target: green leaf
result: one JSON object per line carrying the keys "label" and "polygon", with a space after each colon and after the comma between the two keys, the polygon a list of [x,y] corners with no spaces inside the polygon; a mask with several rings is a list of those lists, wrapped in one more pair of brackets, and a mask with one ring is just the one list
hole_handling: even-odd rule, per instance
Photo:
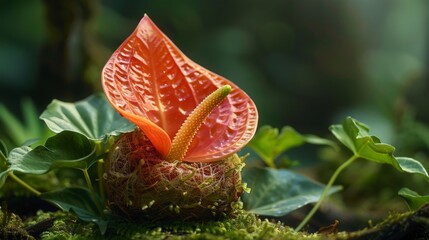
{"label": "green leaf", "polygon": [[308,134],[304,135],[303,135],[305,139],[305,142],[310,144],[317,145],[324,145],[329,146],[337,150],[339,149],[338,145],[332,141],[328,139],[322,138],[319,137],[314,135]]}
{"label": "green leaf", "polygon": [[398,193],[407,203],[410,209],[412,210],[416,210],[418,209],[429,202],[429,195],[422,196],[415,192],[407,188],[402,188]]}
{"label": "green leaf", "polygon": [[27,140],[26,128],[25,127],[19,120],[19,119],[14,116],[3,104],[0,104],[0,122],[2,122],[5,127],[6,128],[4,128],[7,134],[16,145],[20,145],[21,144],[25,141]]}
{"label": "green leaf", "polygon": [[369,133],[369,129],[366,125],[355,120],[350,117],[347,117],[344,121],[342,125],[331,125],[330,130],[336,138],[354,153],[358,152],[355,141],[358,137],[362,135],[366,137],[367,136],[369,136],[368,131]]}
{"label": "green leaf", "polygon": [[262,126],[250,142],[249,145],[264,161],[269,162],[273,162],[275,158],[279,156],[283,152],[293,147],[301,145],[304,143],[304,138],[299,134],[291,127],[283,127],[280,133],[278,129],[270,126]]}
{"label": "green leaf", "polygon": [[286,126],[281,129],[280,134],[278,129],[270,126],[262,126],[250,142],[249,145],[265,162],[269,167],[275,167],[274,162],[276,158],[289,149],[303,145],[304,143],[319,144],[324,145],[337,146],[332,141],[325,139],[312,135],[302,135],[290,126]]}
{"label": "green leaf", "polygon": [[[244,194],[242,197],[245,209],[258,215],[271,216],[282,216],[307,204],[315,202],[319,200],[325,187],[325,185],[318,183],[303,176],[287,170],[278,170],[270,168],[243,168],[243,181],[247,183],[251,190],[250,194]],[[335,186],[330,190],[330,194],[339,191],[342,187]]]}
{"label": "green leaf", "polygon": [[88,169],[96,160],[94,144],[84,136],[78,133],[66,131],[64,131],[48,139],[44,146],[39,146],[34,149],[27,146],[23,146],[12,150],[9,155],[8,160],[10,165],[9,170],[17,171],[22,173],[37,174],[43,174],[54,168],[64,167],[68,167],[80,169]]}
{"label": "green leaf", "polygon": [[52,203],[57,206],[62,210],[75,213],[80,219],[85,221],[92,222],[96,223],[99,227],[101,232],[104,233],[107,227],[107,221],[102,215],[98,209],[96,204],[91,196],[91,193],[87,189],[81,188],[67,188],[65,189],[48,192],[41,194],[41,198]]}
{"label": "green leaf", "polygon": [[383,143],[375,136],[370,135],[368,127],[364,124],[359,122],[351,117],[347,117],[344,121],[342,125],[334,125],[329,128],[334,135],[334,136],[348,148],[358,157],[380,163],[385,163],[391,165],[401,172],[414,173],[422,175],[429,179],[428,174],[420,162],[411,158],[401,157],[396,157],[393,155],[395,148],[389,144]]}
{"label": "green leaf", "polygon": [[82,134],[88,138],[94,140],[102,140],[111,135],[116,136],[122,133],[130,132],[134,130],[135,126],[127,120],[121,117],[110,105],[103,95],[97,94],[75,103],[68,103],[56,100],[53,101],[42,114],[40,118],[44,121],[51,130],[57,133],[67,130]]}
{"label": "green leaf", "polygon": [[38,136],[41,137],[40,135],[42,134],[43,130],[43,126],[39,118],[39,114],[34,104],[31,100],[27,99],[24,99],[22,103],[22,109],[24,120],[25,126],[33,132],[34,136]]}
{"label": "green leaf", "polygon": [[331,132],[333,133],[336,138],[352,151],[355,155],[365,159],[381,163],[386,163],[391,165],[400,170],[399,164],[394,157],[393,153],[395,149],[393,146],[383,143],[377,137],[369,135],[369,128],[364,124],[359,122],[351,117],[347,117],[344,121],[342,125],[334,125],[330,127]]}
{"label": "green leaf", "polygon": [[33,143],[42,141],[47,139],[47,137],[51,135],[47,128],[45,126],[40,120],[35,106],[33,102],[27,98],[22,101],[22,114],[25,122],[22,122],[9,111],[4,105],[0,104],[0,122],[3,122],[7,135],[12,141],[15,146],[20,146],[26,143],[29,139],[39,139],[40,141],[33,141]]}
{"label": "green leaf", "polygon": [[429,178],[429,176],[426,170],[422,164],[418,161],[414,159],[406,157],[395,157],[395,158],[398,162],[401,169],[403,171],[408,173],[419,174],[427,178]]}

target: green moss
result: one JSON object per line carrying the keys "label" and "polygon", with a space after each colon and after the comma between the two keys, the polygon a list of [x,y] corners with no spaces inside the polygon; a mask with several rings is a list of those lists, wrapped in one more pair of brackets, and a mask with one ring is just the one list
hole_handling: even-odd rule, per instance
{"label": "green moss", "polygon": [[409,212],[394,214],[388,216],[381,222],[372,227],[372,225],[367,228],[354,232],[345,232],[339,233],[335,236],[337,240],[338,239],[370,240],[397,239],[420,239],[425,240],[429,234],[429,205],[425,205],[424,207],[415,212]]}
{"label": "green moss", "polygon": [[[201,239],[322,239],[315,235],[306,235],[302,233],[296,233],[291,228],[286,227],[279,223],[274,223],[267,220],[261,220],[253,214],[242,211],[234,218],[227,219],[222,221],[214,221],[187,223],[175,222],[168,224],[142,226],[141,224],[129,223],[123,223],[115,224],[115,228],[111,230],[106,234],[107,239],[121,239],[125,238],[132,239]],[[109,238],[109,235],[116,237]]]}
{"label": "green moss", "polygon": [[261,219],[251,213],[240,211],[234,218],[216,221],[194,222],[185,222],[153,223],[149,224],[132,222],[121,220],[112,221],[106,233],[102,236],[95,225],[91,223],[85,223],[76,219],[73,215],[61,212],[51,213],[47,213],[39,212],[37,216],[27,221],[27,225],[32,225],[51,218],[55,218],[51,227],[50,227],[39,236],[42,240],[64,239],[70,239],[77,240],[90,238],[94,240],[101,239],[137,239],[156,240],[160,239],[183,240],[187,240],[206,239],[210,240],[225,239],[291,239],[307,239],[312,240],[327,239],[319,235],[294,232],[290,227],[285,226],[280,223],[276,223]]}
{"label": "green moss", "polygon": [[29,235],[25,228],[23,223],[20,218],[16,215],[7,211],[8,210],[4,210],[0,211],[0,239],[8,239],[12,240],[16,239],[17,240],[26,239],[31,240],[35,238],[30,235]]}
{"label": "green moss", "polygon": [[180,221],[151,223],[143,222],[133,222],[122,219],[116,219],[111,221],[105,234],[101,235],[96,225],[78,220],[74,215],[62,212],[50,213],[39,212],[36,216],[28,220],[24,224],[15,216],[11,221],[9,229],[21,230],[23,237],[14,239],[34,239],[22,231],[47,220],[54,219],[50,226],[46,228],[44,232],[36,236],[43,240],[64,239],[78,240],[83,239],[99,240],[106,239],[110,240],[121,239],[132,239],[155,240],[161,239],[178,240],[192,240],[205,239],[210,240],[233,239],[277,239],[294,240],[299,239],[317,240],[340,239],[353,239],[357,240],[366,239],[388,239],[392,236],[417,237],[404,239],[427,239],[420,236],[427,236],[429,223],[427,210],[407,213],[395,214],[388,217],[381,223],[356,232],[341,232],[337,234],[326,235],[297,232],[281,223],[262,219],[251,213],[240,210],[235,217],[216,221],[184,222]]}
{"label": "green moss", "polygon": [[337,238],[340,239],[352,239],[359,238],[361,237],[381,230],[387,226],[389,226],[401,221],[411,216],[413,212],[405,212],[407,213],[396,214],[392,214],[387,217],[381,222],[373,226],[371,221],[369,221],[370,226],[361,230],[353,232],[341,232],[337,234]]}
{"label": "green moss", "polygon": [[72,214],[60,211],[56,212],[45,212],[39,211],[36,216],[32,218],[27,220],[26,223],[29,227],[36,226],[40,232],[40,233],[36,235],[40,235],[40,239],[49,240],[60,240],[65,239],[69,240],[88,239],[93,235],[99,235],[98,229],[95,224],[83,222],[77,218]]}

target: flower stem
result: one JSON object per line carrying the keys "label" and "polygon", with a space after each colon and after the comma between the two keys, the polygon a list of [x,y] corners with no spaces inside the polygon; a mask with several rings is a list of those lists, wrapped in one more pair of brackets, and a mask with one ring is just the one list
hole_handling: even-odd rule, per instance
{"label": "flower stem", "polygon": [[33,193],[37,196],[40,196],[41,194],[41,192],[40,192],[34,188],[32,187],[28,184],[15,175],[13,172],[9,172],[9,174],[8,175],[18,183],[26,189]]}
{"label": "flower stem", "polygon": [[103,213],[101,206],[100,207],[99,202],[98,200],[94,189],[92,183],[87,169],[84,169],[82,170],[88,187],[89,189],[94,202],[94,203],[101,214],[102,213]]}
{"label": "flower stem", "polygon": [[269,168],[277,169],[277,167],[273,159],[268,160],[270,161],[265,161],[265,162]]}
{"label": "flower stem", "polygon": [[97,163],[98,177],[98,181],[99,191],[102,202],[104,202],[106,198],[105,199],[104,184],[104,180],[103,176],[104,172],[104,161],[103,159],[99,159]]}
{"label": "flower stem", "polygon": [[308,223],[311,218],[319,208],[321,204],[328,194],[331,187],[338,176],[341,172],[355,160],[360,156],[355,155],[351,156],[348,160],[338,167],[334,173],[331,177],[322,194],[319,200],[314,206],[312,209],[302,221],[296,228],[295,231],[299,231]]}

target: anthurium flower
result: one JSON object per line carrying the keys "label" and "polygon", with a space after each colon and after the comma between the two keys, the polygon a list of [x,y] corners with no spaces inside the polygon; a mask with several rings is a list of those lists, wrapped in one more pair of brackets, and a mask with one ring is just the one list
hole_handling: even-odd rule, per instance
{"label": "anthurium flower", "polygon": [[[162,158],[167,159],[177,156],[184,159],[175,159],[190,162],[208,162],[220,160],[240,150],[253,136],[256,130],[258,116],[256,106],[247,94],[230,81],[200,66],[185,56],[166,35],[162,33],[146,14],[134,31],[113,54],[105,66],[102,73],[102,80],[103,88],[108,100],[121,115],[138,126],[148,138]],[[207,116],[196,118],[186,125],[184,124],[208,96],[217,100],[202,104],[199,111],[206,111]],[[182,148],[187,149],[180,155],[171,154],[173,148]],[[193,131],[183,130],[179,131],[180,127],[185,128],[194,127]]]}
{"label": "anthurium flower", "polygon": [[135,30],[113,54],[103,70],[102,77],[103,87],[108,100],[120,114],[138,126],[135,131],[121,135],[111,147],[105,162],[105,183],[108,202],[111,210],[129,217],[151,221],[175,219],[185,220],[196,219],[210,219],[234,215],[235,206],[246,187],[241,180],[241,170],[244,161],[236,153],[254,136],[258,117],[255,105],[247,95],[233,83],[222,77],[205,69],[189,59],[158,29],[148,16],[144,16]]}

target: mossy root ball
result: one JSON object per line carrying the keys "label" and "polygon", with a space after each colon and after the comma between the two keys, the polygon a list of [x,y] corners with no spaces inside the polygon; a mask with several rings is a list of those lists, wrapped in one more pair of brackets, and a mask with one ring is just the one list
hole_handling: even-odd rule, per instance
{"label": "mossy root ball", "polygon": [[138,128],[134,132],[123,134],[115,143],[110,150],[106,165],[105,184],[108,197],[109,205],[114,212],[122,214],[132,218],[144,219],[153,221],[160,220],[190,220],[213,219],[229,216],[233,213],[235,204],[239,199],[245,187],[241,181],[241,170],[244,161],[235,154],[215,162],[202,162],[168,161],[161,159],[149,140]]}

